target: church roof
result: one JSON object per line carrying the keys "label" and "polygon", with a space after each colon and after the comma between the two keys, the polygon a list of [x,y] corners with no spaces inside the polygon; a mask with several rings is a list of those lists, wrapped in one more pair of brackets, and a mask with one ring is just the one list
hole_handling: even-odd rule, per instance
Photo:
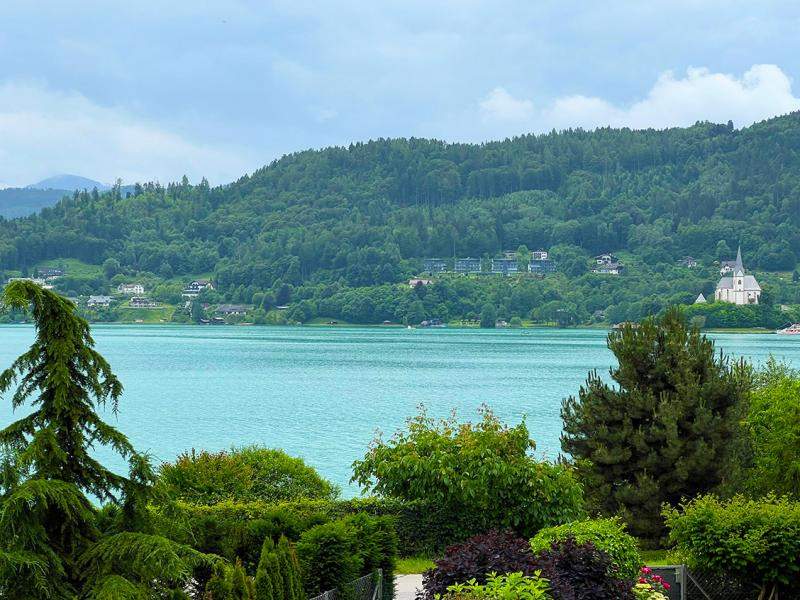
{"label": "church roof", "polygon": [[[754,276],[750,275],[745,275],[743,278],[743,291],[759,291],[761,290],[760,286]],[[723,289],[734,289],[734,284],[733,286],[734,276],[725,276],[720,279],[717,285],[716,289],[720,290]]]}

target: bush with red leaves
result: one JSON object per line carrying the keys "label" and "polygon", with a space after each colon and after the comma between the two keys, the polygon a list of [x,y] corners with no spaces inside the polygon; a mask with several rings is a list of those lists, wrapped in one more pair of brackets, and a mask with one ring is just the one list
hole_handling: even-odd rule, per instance
{"label": "bush with red leaves", "polygon": [[436,594],[446,594],[448,586],[474,579],[479,583],[485,583],[488,574],[494,572],[501,574],[520,572],[526,575],[531,575],[537,570],[529,541],[510,532],[489,531],[488,533],[474,536],[462,543],[448,547],[443,557],[435,561],[435,567],[423,573],[423,589],[418,596],[418,600],[433,600]]}
{"label": "bush with red leaves", "polygon": [[550,588],[549,593],[555,600],[636,600],[632,590],[634,582],[624,580],[609,555],[599,550],[590,542],[579,544],[572,538],[567,538],[561,541],[554,542],[550,548],[535,555],[532,566],[534,570],[542,570],[541,576],[549,581]]}

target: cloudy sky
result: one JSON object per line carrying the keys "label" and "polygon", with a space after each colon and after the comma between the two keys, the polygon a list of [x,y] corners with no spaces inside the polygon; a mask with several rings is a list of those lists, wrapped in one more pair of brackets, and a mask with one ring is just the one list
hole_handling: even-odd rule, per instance
{"label": "cloudy sky", "polygon": [[20,186],[57,173],[75,173],[103,181],[175,180],[185,173],[194,181],[205,175],[213,183],[225,183],[288,152],[380,137],[421,136],[456,141],[479,141],[577,126],[669,127],[707,120],[743,125],[800,108],[800,11],[800,3],[726,0],[571,1],[503,0],[295,0],[221,1],[1,0],[0,19],[0,183]]}

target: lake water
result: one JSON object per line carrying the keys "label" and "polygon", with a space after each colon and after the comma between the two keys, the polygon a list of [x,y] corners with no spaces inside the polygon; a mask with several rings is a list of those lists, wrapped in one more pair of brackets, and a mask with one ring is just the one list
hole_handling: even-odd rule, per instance
{"label": "lake water", "polygon": [[[345,497],[359,493],[349,482],[352,461],[361,456],[378,429],[390,435],[423,403],[434,416],[446,416],[455,408],[461,418],[475,418],[477,408],[485,402],[505,421],[515,423],[525,416],[539,453],[554,458],[559,450],[561,399],[576,392],[592,368],[605,374],[614,359],[606,347],[604,330],[409,330],[390,328],[321,328],[154,326],[94,325],[93,332],[99,351],[108,359],[125,388],[118,417],[106,417],[128,435],[137,449],[150,451],[156,460],[172,460],[179,453],[190,448],[217,450],[252,442],[282,449],[305,460],[342,487]],[[800,339],[766,334],[716,334],[712,336],[724,351],[762,363],[771,353],[800,368]],[[0,368],[5,368],[34,340],[31,326],[0,326]],[[7,397],[0,400],[0,426],[6,426],[13,418]]]}

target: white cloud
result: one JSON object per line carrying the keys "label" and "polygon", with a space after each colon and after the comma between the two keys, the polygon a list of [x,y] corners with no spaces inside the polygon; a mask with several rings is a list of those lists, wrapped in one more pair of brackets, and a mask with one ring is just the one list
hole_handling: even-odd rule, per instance
{"label": "white cloud", "polygon": [[702,120],[717,122],[733,121],[736,126],[746,126],[763,119],[800,109],[800,98],[793,96],[790,78],[776,65],[761,64],[753,66],[740,77],[722,73],[713,73],[705,68],[689,68],[684,78],[676,78],[672,72],[663,73],[644,98],[627,106],[617,106],[601,98],[576,95],[559,98],[539,116],[539,121],[547,128],[615,126],[636,128],[686,126]]}
{"label": "white cloud", "polygon": [[534,114],[534,105],[532,101],[524,99],[518,99],[514,97],[503,87],[495,87],[479,104],[480,108],[485,120],[522,122],[530,119]]}
{"label": "white cloud", "polygon": [[126,182],[154,180],[170,181],[185,173],[194,181],[204,176],[217,183],[234,179],[254,166],[238,152],[193,142],[178,134],[135,115],[121,107],[104,107],[77,93],[52,90],[38,83],[11,81],[0,85],[0,178],[15,185],[23,185],[57,173],[73,173],[104,181],[112,181],[119,176]]}

